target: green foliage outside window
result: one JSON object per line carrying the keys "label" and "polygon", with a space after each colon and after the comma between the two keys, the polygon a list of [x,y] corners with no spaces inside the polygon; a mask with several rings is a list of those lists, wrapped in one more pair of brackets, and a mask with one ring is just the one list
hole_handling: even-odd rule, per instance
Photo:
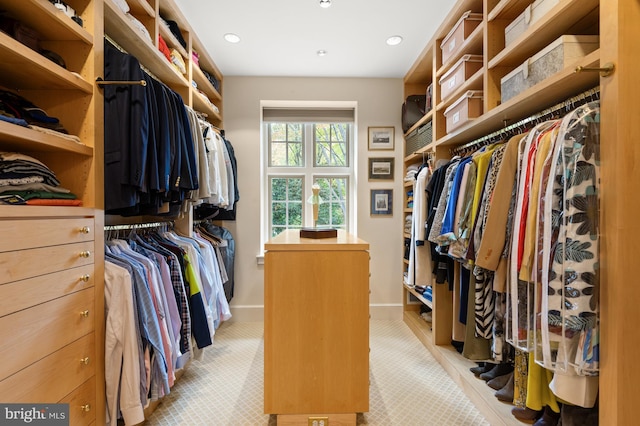
{"label": "green foliage outside window", "polygon": [[[346,229],[348,214],[349,156],[349,123],[317,123],[313,124],[291,123],[269,123],[267,127],[269,139],[269,168],[284,168],[295,167],[311,181],[319,184],[322,202],[319,207],[319,215],[317,225]],[[311,209],[306,200],[311,194],[304,194],[304,177],[293,177],[269,176],[271,204],[270,213],[271,237],[275,236],[287,229],[313,225],[304,221],[306,207]],[[336,168],[325,172],[333,174],[328,176],[319,176],[327,167]],[[307,136],[311,140],[305,142],[305,127]],[[305,154],[305,144],[311,153]],[[341,176],[331,176],[337,171]],[[288,173],[282,171],[274,173]]]}

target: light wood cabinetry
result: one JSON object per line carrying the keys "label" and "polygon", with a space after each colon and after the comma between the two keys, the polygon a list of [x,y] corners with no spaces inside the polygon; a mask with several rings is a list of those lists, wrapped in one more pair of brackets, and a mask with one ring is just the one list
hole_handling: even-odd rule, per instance
{"label": "light wood cabinetry", "polygon": [[[0,371],[0,400],[4,402],[70,402],[71,424],[104,424],[104,261],[103,102],[102,89],[94,82],[103,76],[104,34],[138,59],[147,71],[181,95],[187,105],[206,115],[212,124],[222,126],[222,96],[205,75],[204,70],[221,82],[223,76],[172,0],[128,0],[131,14],[144,25],[152,39],[146,38],[112,0],[65,0],[82,20],[81,26],[47,0],[0,0],[3,13],[36,31],[40,35],[39,48],[55,52],[64,60],[65,66],[61,66],[0,31],[0,88],[18,93],[59,120],[72,138],[63,134],[45,133],[0,120],[0,151],[18,152],[34,157],[52,169],[63,186],[78,196],[84,207],[0,206],[0,295],[3,302],[0,308],[0,349],[3,361]],[[186,65],[185,75],[178,71],[158,50],[158,35],[181,55]],[[181,45],[161,18],[177,21],[187,43],[186,48]],[[191,59],[193,50],[199,53],[199,67]]]}
{"label": "light wood cabinetry", "polygon": [[[452,158],[451,149],[469,143],[593,87],[601,86],[601,156],[602,160],[601,243],[601,336],[600,414],[603,424],[633,424],[633,405],[630,400],[634,384],[640,379],[632,352],[622,352],[623,348],[636,352],[637,346],[628,344],[637,340],[639,328],[623,318],[633,317],[637,292],[620,285],[624,276],[633,276],[631,253],[635,253],[634,240],[638,226],[634,216],[638,206],[623,191],[633,191],[627,184],[637,181],[637,169],[632,166],[640,157],[631,129],[639,108],[637,100],[639,90],[634,71],[638,65],[639,49],[633,41],[639,36],[640,5],[636,2],[585,0],[561,0],[505,48],[504,29],[533,2],[529,0],[459,0],[404,78],[405,95],[424,94],[428,85],[433,83],[434,108],[408,131],[407,135],[429,121],[433,124],[433,141],[414,152],[405,152],[404,167],[421,162],[428,153],[437,160]],[[497,402],[491,390],[467,371],[474,364],[463,358],[450,346],[452,294],[444,286],[433,284],[433,322],[431,326],[419,317],[419,302],[429,304],[410,288],[403,286],[405,321],[489,420],[493,424],[518,424],[504,404]],[[563,34],[600,36],[600,48],[573,64],[505,102],[501,103],[501,79]],[[484,66],[445,102],[441,101],[438,80],[460,55],[466,53],[484,54]],[[447,132],[443,112],[456,96],[470,89],[483,90],[483,114],[451,132]],[[439,44],[465,11],[482,12],[483,21],[467,39],[463,51],[443,65]],[[575,73],[576,66],[598,67],[608,62],[616,65],[613,76],[602,77],[596,72]]]}
{"label": "light wood cabinetry", "polygon": [[[103,402],[96,397],[101,393],[96,386],[102,376],[99,372],[103,355],[95,337],[100,331],[100,320],[103,316],[99,296],[101,277],[96,275],[94,229],[93,209],[77,208],[48,209],[48,217],[19,218],[20,211],[32,207],[15,206],[3,208],[3,213],[8,216],[8,209],[12,209],[10,217],[0,219],[0,229],[4,237],[0,247],[0,292],[3,302],[0,312],[0,328],[2,335],[0,346],[0,397],[3,402],[40,403],[61,402],[66,395],[73,393],[74,405],[70,406],[71,417],[81,413],[80,405],[91,406],[94,414]],[[15,247],[8,243],[15,242]]]}
{"label": "light wood cabinetry", "polygon": [[279,420],[286,420],[288,415],[301,415],[328,414],[331,423],[335,414],[352,414],[355,425],[355,413],[369,411],[369,244],[340,230],[337,238],[317,239],[300,239],[298,230],[288,230],[266,243],[265,248],[265,392],[265,413],[279,414]]}
{"label": "light wood cabinetry", "polygon": [[47,0],[0,0],[0,9],[8,16],[35,30],[40,36],[39,47],[56,53],[63,59],[65,66],[61,66],[4,33],[0,32],[0,88],[19,94],[55,117],[76,141],[63,134],[47,133],[0,121],[0,151],[19,152],[35,158],[53,170],[63,187],[68,189],[82,200],[82,207],[27,206],[0,205],[0,292],[2,303],[0,310],[0,347],[2,362],[0,369],[0,398],[3,402],[40,403],[70,402],[70,414],[73,424],[88,424],[103,417],[96,414],[104,412],[103,290],[102,237],[96,230],[102,223],[103,186],[102,179],[102,94],[93,82],[102,72],[103,0],[67,0],[83,22],[82,27]]}

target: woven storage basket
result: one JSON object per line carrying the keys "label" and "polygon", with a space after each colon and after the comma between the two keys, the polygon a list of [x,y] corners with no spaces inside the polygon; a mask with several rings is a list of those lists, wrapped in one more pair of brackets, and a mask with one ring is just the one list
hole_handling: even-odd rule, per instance
{"label": "woven storage basket", "polygon": [[409,155],[415,152],[419,149],[427,145],[432,142],[432,121],[430,121],[425,124],[417,129],[413,131],[406,137],[405,144],[405,155]]}

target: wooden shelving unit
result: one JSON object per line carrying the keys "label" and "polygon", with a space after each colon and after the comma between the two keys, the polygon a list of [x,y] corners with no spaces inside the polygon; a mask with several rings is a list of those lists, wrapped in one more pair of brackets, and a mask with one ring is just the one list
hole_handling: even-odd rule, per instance
{"label": "wooden shelving unit", "polygon": [[[507,66],[514,67],[522,64],[525,60],[541,50],[560,36],[564,34],[581,34],[585,29],[597,27],[598,14],[593,12],[598,10],[599,0],[565,0],[561,2],[542,18],[531,26],[510,45],[493,58],[489,60],[488,69]],[[579,24],[583,28],[578,28]]]}
{"label": "wooden shelving unit", "polygon": [[458,52],[450,57],[447,62],[437,69],[436,74],[436,80],[446,73],[460,59],[466,54],[482,54],[483,50],[483,35],[485,24],[483,20],[475,29],[464,42],[459,49]]}
{"label": "wooden shelving unit", "polygon": [[128,0],[127,2],[129,6],[130,10],[132,14],[137,15],[145,14],[151,18],[155,18],[156,14],[154,8],[149,4],[147,0]]}
{"label": "wooden shelving unit", "polygon": [[147,39],[142,33],[133,26],[129,20],[113,2],[112,0],[104,0],[104,9],[105,21],[104,23],[105,33],[114,40],[129,53],[137,58],[143,66],[147,68],[152,74],[173,89],[180,93],[184,93],[190,85],[186,79],[173,67],[156,47],[151,40]]}
{"label": "wooden shelving unit", "polygon": [[[68,133],[79,138],[80,144],[62,133],[46,133],[0,120],[0,151],[18,152],[38,159],[53,171],[63,187],[75,194],[82,201],[83,207],[16,205],[0,205],[0,225],[6,244],[0,244],[0,289],[3,301],[12,300],[2,310],[0,339],[3,343],[0,350],[13,360],[5,365],[0,373],[0,399],[9,402],[34,403],[68,403],[70,424],[104,424],[104,317],[95,313],[104,312],[104,278],[103,237],[96,229],[102,224],[103,177],[100,172],[104,160],[102,156],[103,98],[94,81],[102,74],[103,0],[73,0],[73,7],[84,23],[82,27],[47,0],[0,0],[0,11],[35,30],[40,35],[39,46],[57,53],[65,62],[64,68],[0,31],[0,86],[23,97],[56,118]],[[78,359],[90,360],[85,367],[79,368]],[[83,318],[75,312],[87,312]],[[82,411],[83,405],[92,409]]]}
{"label": "wooden shelving unit", "polygon": [[2,138],[2,146],[6,149],[13,151],[23,151],[32,152],[36,151],[57,152],[65,152],[74,153],[89,157],[93,156],[94,152],[93,147],[77,143],[58,135],[48,134],[2,121],[0,121],[0,138]]}
{"label": "wooden shelving unit", "polygon": [[51,3],[47,0],[32,0],[30,1],[18,1],[11,7],[11,16],[29,26],[33,28],[37,28],[40,35],[47,41],[81,41],[89,46],[93,45],[94,38],[92,34],[72,20],[63,12],[59,10]]}
{"label": "wooden shelving unit", "polygon": [[[93,94],[93,84],[85,80],[80,76],[69,71],[56,64],[28,47],[10,37],[4,33],[0,32],[0,55],[3,59],[0,63],[0,72],[4,86],[11,88],[18,88],[29,90],[50,90],[54,89],[73,90],[79,90],[87,94]],[[26,74],[25,70],[30,70]]]}
{"label": "wooden shelving unit", "polygon": [[[404,152],[404,166],[421,163],[424,153],[430,153],[437,160],[452,158],[451,149],[471,142],[598,85],[600,80],[598,73],[575,73],[576,66],[599,67],[602,55],[601,49],[589,54],[563,70],[505,102],[500,104],[500,79],[509,72],[563,34],[594,35],[599,33],[599,14],[600,2],[596,0],[563,0],[505,49],[504,28],[530,5],[533,0],[459,0],[407,73],[404,79],[404,96],[425,93],[426,88],[432,83],[435,107],[405,133],[405,137],[430,120],[433,126],[433,142],[412,152]],[[512,405],[500,403],[494,396],[494,391],[467,370],[476,364],[465,359],[451,346],[453,314],[453,297],[447,285],[432,284],[434,301],[430,302],[403,281],[402,288],[403,294],[404,320],[418,338],[443,366],[474,403],[492,425],[521,425],[511,414]],[[444,110],[468,90],[482,90],[485,96],[484,113],[448,134],[445,130]],[[483,67],[463,83],[455,92],[442,101],[438,81],[464,54],[484,54]],[[483,13],[483,21],[464,42],[462,48],[443,65],[441,60],[440,43],[466,11]],[[432,323],[427,323],[419,316],[421,304],[432,308]],[[403,259],[403,272],[407,272],[408,262]],[[410,237],[402,230],[403,240]],[[403,214],[412,213],[408,207]]]}

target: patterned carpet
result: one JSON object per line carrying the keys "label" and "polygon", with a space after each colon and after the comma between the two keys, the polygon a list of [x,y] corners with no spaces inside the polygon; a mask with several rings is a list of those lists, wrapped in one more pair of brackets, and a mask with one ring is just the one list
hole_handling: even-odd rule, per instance
{"label": "patterned carpet", "polygon": [[[216,333],[214,346],[207,351],[201,361],[193,361],[168,395],[145,424],[156,426],[214,426],[244,426],[275,425],[275,417],[263,414],[263,322],[248,323],[233,322],[223,324]],[[393,426],[472,426],[489,425],[469,400],[402,321],[372,321],[370,325],[370,371],[371,377],[370,400],[370,412],[358,415],[358,425]]]}

